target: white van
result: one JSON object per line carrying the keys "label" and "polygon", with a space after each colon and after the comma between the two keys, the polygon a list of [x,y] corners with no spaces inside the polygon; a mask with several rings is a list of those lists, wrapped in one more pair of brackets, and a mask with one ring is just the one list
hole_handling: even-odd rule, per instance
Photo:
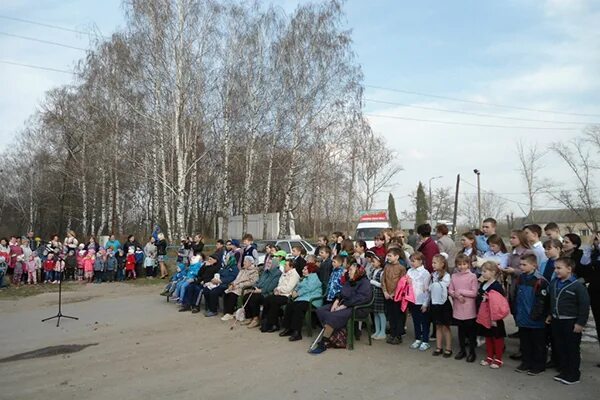
{"label": "white van", "polygon": [[355,240],[365,240],[368,249],[374,246],[374,237],[384,229],[391,228],[391,224],[390,224],[387,210],[364,210],[359,212],[359,222],[356,228]]}

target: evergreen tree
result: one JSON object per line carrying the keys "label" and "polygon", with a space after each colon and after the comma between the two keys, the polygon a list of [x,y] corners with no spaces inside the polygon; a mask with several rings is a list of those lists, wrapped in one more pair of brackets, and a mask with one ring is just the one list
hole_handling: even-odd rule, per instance
{"label": "evergreen tree", "polygon": [[399,225],[399,222],[396,210],[395,201],[395,200],[392,194],[390,192],[388,199],[388,210],[389,218],[391,225],[393,229],[398,229]]}
{"label": "evergreen tree", "polygon": [[428,217],[428,203],[426,195],[424,189],[423,185],[420,181],[417,188],[416,201],[416,219],[415,223],[416,227],[423,224],[427,223]]}

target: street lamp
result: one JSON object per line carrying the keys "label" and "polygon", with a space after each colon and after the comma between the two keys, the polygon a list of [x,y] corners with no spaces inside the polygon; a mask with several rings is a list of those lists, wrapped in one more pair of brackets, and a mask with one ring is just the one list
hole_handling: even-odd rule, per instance
{"label": "street lamp", "polygon": [[430,225],[434,225],[433,224],[432,216],[433,218],[432,212],[433,208],[432,199],[432,189],[431,185],[433,180],[438,179],[444,177],[442,176],[437,176],[429,179],[429,221]]}
{"label": "street lamp", "polygon": [[480,176],[481,172],[477,169],[472,170],[477,176],[477,182],[478,202],[478,217],[479,227],[483,226],[482,225],[481,201],[481,193]]}

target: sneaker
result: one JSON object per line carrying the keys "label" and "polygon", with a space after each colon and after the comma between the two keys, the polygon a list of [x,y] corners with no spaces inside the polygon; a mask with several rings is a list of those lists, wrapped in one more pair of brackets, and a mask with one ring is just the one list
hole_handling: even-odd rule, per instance
{"label": "sneaker", "polygon": [[522,364],[519,365],[519,366],[515,368],[515,372],[516,372],[520,373],[529,372],[530,369],[526,365]]}
{"label": "sneaker", "polygon": [[562,378],[560,381],[564,384],[568,385],[572,385],[580,383],[580,380],[578,379],[566,378]]}
{"label": "sneaker", "polygon": [[480,365],[483,366],[490,366],[490,362],[486,359],[482,360],[481,359]]}
{"label": "sneaker", "polygon": [[384,340],[386,339],[386,335],[384,334],[380,335],[376,335],[372,336],[372,339],[377,340]]}
{"label": "sneaker", "polygon": [[324,342],[325,341],[320,341],[316,346],[316,347],[309,349],[308,353],[310,354],[317,355],[322,353],[327,350],[327,348]]}
{"label": "sneaker", "polygon": [[529,370],[527,374],[530,376],[535,376],[540,374],[544,372],[544,370],[538,369],[531,369],[533,370]]}
{"label": "sneaker", "polygon": [[415,340],[410,346],[411,349],[417,349],[421,346],[422,342],[423,341],[417,340]]}
{"label": "sneaker", "polygon": [[176,297],[171,297],[171,300],[175,302],[179,301],[179,297],[174,296]]}
{"label": "sneaker", "polygon": [[558,374],[553,377],[554,380],[558,382],[562,382],[563,378],[563,375],[562,374]]}
{"label": "sneaker", "polygon": [[430,349],[432,347],[426,342],[422,342],[418,349],[420,351],[426,351]]}
{"label": "sneaker", "polygon": [[216,312],[208,311],[204,313],[205,317],[213,317],[219,315]]}
{"label": "sneaker", "polygon": [[497,369],[501,368],[501,364],[498,364],[494,362],[495,363],[490,364],[490,368],[493,369]]}
{"label": "sneaker", "polygon": [[232,314],[225,314],[225,316],[224,314],[222,318],[221,316],[221,320],[224,321],[228,321],[234,318]]}

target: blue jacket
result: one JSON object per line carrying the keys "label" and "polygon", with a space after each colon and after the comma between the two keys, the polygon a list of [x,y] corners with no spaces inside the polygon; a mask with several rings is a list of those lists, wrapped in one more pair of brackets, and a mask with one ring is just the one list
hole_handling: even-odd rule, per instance
{"label": "blue jacket", "polygon": [[198,275],[200,270],[204,264],[203,262],[197,262],[199,263],[192,264],[189,266],[186,274],[186,278],[189,279],[195,279]]}
{"label": "blue jacket", "polygon": [[280,277],[282,273],[278,266],[272,266],[271,268],[262,272],[259,277],[256,287],[261,289],[261,294],[265,297],[273,293],[274,289],[277,287]]}
{"label": "blue jacket", "polygon": [[489,246],[487,242],[487,238],[483,235],[478,235],[480,236],[476,236],[476,242],[478,253],[482,254],[490,250]]}
{"label": "blue jacket", "polygon": [[95,272],[101,272],[105,270],[105,263],[102,259],[101,257],[97,257],[94,262],[94,264],[93,268]]}
{"label": "blue jacket", "polygon": [[529,328],[536,328],[540,329],[545,327],[545,319],[548,313],[549,307],[549,299],[548,282],[537,270],[531,274],[523,273],[516,278],[515,287],[515,307],[514,311],[516,324],[518,327]]}
{"label": "blue jacket", "polygon": [[225,266],[220,269],[218,273],[219,273],[221,283],[220,287],[221,286],[227,287],[230,283],[234,281],[237,276],[239,272],[237,265],[228,265],[230,266]]}
{"label": "blue jacket", "polygon": [[107,257],[106,265],[106,269],[109,271],[113,271],[117,269],[117,259],[113,256],[109,257]]}
{"label": "blue jacket", "polygon": [[342,288],[341,278],[345,271],[341,265],[339,268],[332,270],[327,287],[326,300],[332,302],[335,298]]}
{"label": "blue jacket", "polygon": [[294,301],[308,301],[314,298],[319,298],[311,302],[316,307],[320,307],[322,304],[322,284],[318,277],[317,273],[310,273],[299,282],[296,289],[298,296]]}
{"label": "blue jacket", "polygon": [[110,247],[112,247],[115,252],[120,248],[121,248],[121,244],[119,240],[116,239],[112,241],[111,240],[107,241],[105,247],[107,249]]}

